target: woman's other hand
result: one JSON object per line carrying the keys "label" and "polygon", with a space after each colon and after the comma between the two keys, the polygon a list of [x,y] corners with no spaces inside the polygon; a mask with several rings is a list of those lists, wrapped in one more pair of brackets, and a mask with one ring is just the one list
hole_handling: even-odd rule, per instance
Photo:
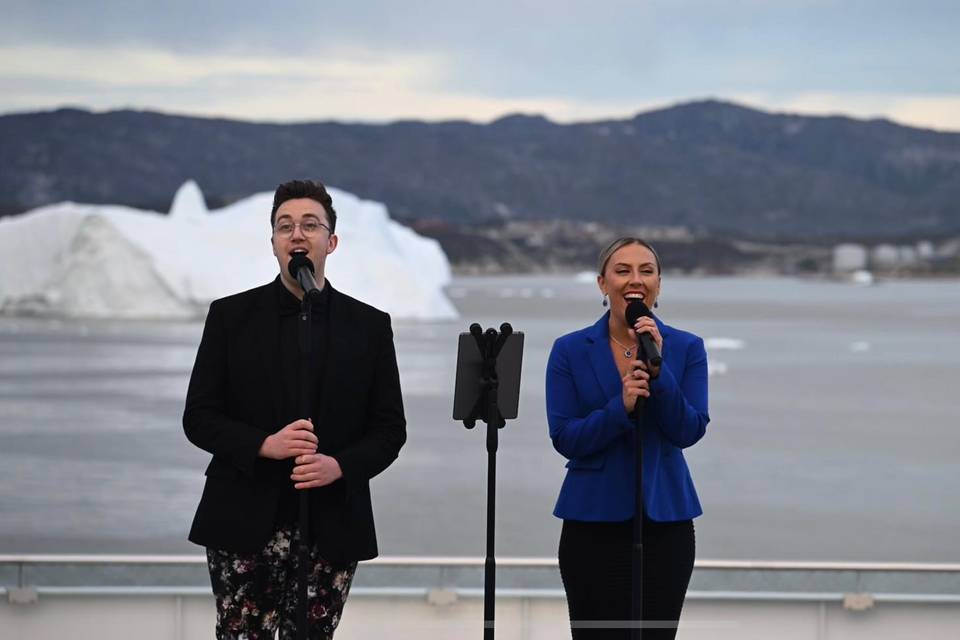
{"label": "woman's other hand", "polygon": [[623,388],[622,395],[626,413],[632,413],[639,397],[648,398],[650,394],[649,382],[650,376],[646,369],[645,364],[639,360],[632,360],[632,370],[627,372],[622,379],[622,384]]}

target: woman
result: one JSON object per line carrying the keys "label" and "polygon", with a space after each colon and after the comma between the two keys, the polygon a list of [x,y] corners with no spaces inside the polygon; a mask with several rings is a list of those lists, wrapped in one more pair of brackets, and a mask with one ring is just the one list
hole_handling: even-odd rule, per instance
{"label": "woman", "polygon": [[[693,518],[703,513],[681,450],[700,440],[709,420],[707,405],[707,360],[702,338],[664,324],[657,318],[643,317],[629,327],[624,312],[631,299],[640,299],[650,308],[656,307],[661,285],[661,264],[652,246],[639,238],[620,238],[604,249],[599,258],[597,282],[608,310],[594,325],[556,339],[549,358],[546,377],[546,401],[550,435],[556,450],[570,461],[553,515],[563,519],[558,560],[567,597],[574,639],[630,637],[632,520],[635,510],[635,421],[630,415],[640,397],[645,400],[643,427],[643,638],[674,638],[694,560],[695,548]],[[636,354],[637,334],[647,332],[664,356],[659,371],[648,371]]]}

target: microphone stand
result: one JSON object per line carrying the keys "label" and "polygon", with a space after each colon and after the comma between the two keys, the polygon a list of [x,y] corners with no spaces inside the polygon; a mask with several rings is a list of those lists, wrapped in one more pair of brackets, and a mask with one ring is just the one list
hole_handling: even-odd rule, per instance
{"label": "microphone stand", "polygon": [[635,434],[635,485],[636,489],[635,508],[635,514],[633,519],[631,567],[631,619],[633,623],[630,636],[632,640],[642,640],[642,607],[643,589],[642,585],[643,567],[643,533],[644,505],[642,489],[643,467],[643,438],[645,398],[638,397],[634,410]]}
{"label": "microphone stand", "polygon": [[[646,398],[639,396],[636,401],[633,414],[635,426],[635,514],[633,519],[632,536],[631,573],[631,616],[632,624],[630,636],[631,640],[642,640],[643,632],[643,525],[645,510],[643,495],[643,449],[644,419]],[[651,382],[653,377],[650,361],[639,335],[637,335],[637,352],[640,360],[647,364],[647,371],[651,373]]]}
{"label": "microphone stand", "polygon": [[[308,558],[309,514],[309,489],[301,489],[298,498],[299,502],[298,527],[299,538],[296,550],[298,564],[297,577],[297,640],[306,640],[308,636],[308,572],[307,568]],[[311,340],[312,320],[312,300],[305,290],[301,303],[301,308],[298,319],[299,346],[300,350],[299,383],[297,402],[300,417],[310,417],[310,359],[312,348]]]}

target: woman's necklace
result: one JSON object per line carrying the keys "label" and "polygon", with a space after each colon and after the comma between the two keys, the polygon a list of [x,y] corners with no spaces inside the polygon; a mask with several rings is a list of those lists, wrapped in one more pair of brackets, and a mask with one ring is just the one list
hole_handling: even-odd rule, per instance
{"label": "woman's necklace", "polygon": [[633,351],[634,347],[629,347],[620,342],[611,334],[610,339],[614,342],[625,351],[623,351],[624,356],[628,359],[632,359],[633,355]]}

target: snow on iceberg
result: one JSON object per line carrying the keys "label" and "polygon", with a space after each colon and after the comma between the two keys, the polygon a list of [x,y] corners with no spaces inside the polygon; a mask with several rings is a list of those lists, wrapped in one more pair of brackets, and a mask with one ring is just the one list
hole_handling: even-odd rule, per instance
{"label": "snow on iceberg", "polygon": [[[59,203],[0,220],[0,312],[73,317],[187,318],[202,314],[211,300],[262,284],[274,278],[278,268],[269,246],[269,215],[273,193],[259,193],[218,210],[208,212],[200,188],[190,180],[178,190],[168,215],[120,206]],[[329,189],[338,213],[337,230],[341,243],[326,263],[326,274],[338,289],[387,311],[397,318],[436,319],[457,317],[456,311],[442,290],[450,281],[450,265],[438,244],[391,220],[385,206],[335,189]]]}

